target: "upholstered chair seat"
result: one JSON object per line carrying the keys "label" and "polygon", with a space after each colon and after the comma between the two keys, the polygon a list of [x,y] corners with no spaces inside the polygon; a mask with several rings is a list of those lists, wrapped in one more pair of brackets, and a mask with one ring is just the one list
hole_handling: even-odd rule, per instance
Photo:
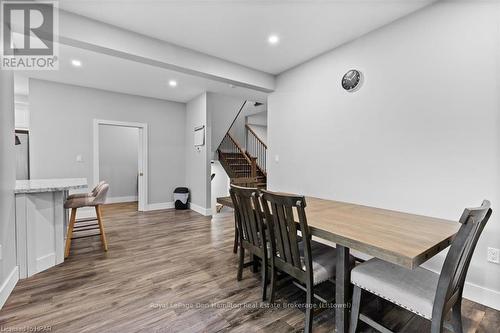
{"label": "upholstered chair seat", "polygon": [[[335,277],[336,273],[336,249],[327,245],[313,241],[307,221],[306,212],[306,201],[304,196],[280,193],[262,190],[261,201],[266,219],[271,248],[271,275],[271,288],[270,303],[274,302],[275,297],[277,272],[288,275],[295,279],[294,284],[306,292],[306,307],[304,333],[312,332],[313,316],[313,297],[325,303],[326,299],[314,294],[314,287],[319,284]],[[354,257],[350,256],[351,265],[354,265]],[[301,236],[297,235],[300,230]]]}
{"label": "upholstered chair seat", "polygon": [[89,197],[93,195],[90,193],[74,193],[76,194],[72,194],[67,197],[68,200],[78,198],[80,198]]}
{"label": "upholstered chair seat", "polygon": [[[79,193],[73,194],[68,196],[65,203],[65,209],[75,208],[79,208],[89,206],[95,206],[99,204],[104,204],[103,197],[105,201],[107,193],[101,191],[103,187],[106,183],[105,181],[101,181],[90,193]],[[97,197],[100,193],[100,197],[98,200]]]}
{"label": "upholstered chair seat", "polygon": [[[334,278],[336,274],[336,249],[330,246],[311,240],[312,259],[313,281],[313,285],[317,285],[321,283]],[[302,265],[302,269],[305,271],[306,267],[304,255],[304,243],[300,241],[299,246],[299,250],[301,258]],[[351,267],[354,266],[355,260],[352,254],[350,257]]]}
{"label": "upholstered chair seat", "polygon": [[459,230],[452,242],[440,273],[438,274],[421,267],[411,269],[403,267],[378,259],[372,259],[360,264],[351,270],[351,281],[354,285],[353,292],[349,333],[356,333],[359,319],[380,331],[387,332],[392,332],[364,314],[360,313],[362,301],[362,292],[376,295],[408,310],[431,322],[431,333],[442,333],[445,319],[449,313],[454,332],[459,333],[463,332],[461,308],[463,288],[472,256],[478,240],[492,213],[491,203],[485,199],[480,207],[470,208],[465,209],[459,221],[461,225]]}
{"label": "upholstered chair seat", "polygon": [[352,269],[351,274],[351,282],[355,285],[361,288],[390,301],[402,307],[427,319],[431,319],[433,306],[437,287],[439,279],[439,275],[422,267],[418,267],[412,270],[378,259],[372,259]]}
{"label": "upholstered chair seat", "polygon": [[95,197],[92,193],[70,196],[66,201],[64,207],[67,209],[73,208],[92,207],[98,206],[104,204],[106,197],[107,193],[107,189],[104,191],[99,191]]}

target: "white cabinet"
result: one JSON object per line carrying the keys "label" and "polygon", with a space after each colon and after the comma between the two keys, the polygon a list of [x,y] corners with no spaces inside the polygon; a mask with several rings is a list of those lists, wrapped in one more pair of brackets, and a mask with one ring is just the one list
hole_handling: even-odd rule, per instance
{"label": "white cabinet", "polygon": [[26,278],[63,262],[64,260],[64,238],[65,212],[63,206],[65,193],[62,190],[57,192],[29,193],[16,195],[16,230],[17,252],[17,261],[20,271],[20,278]]}
{"label": "white cabinet", "polygon": [[16,210],[16,242],[17,262],[20,278],[26,278],[59,264],[64,261],[64,248],[68,217],[63,205],[69,190],[87,188],[87,179],[44,179],[42,180],[17,180],[16,185],[15,196]]}

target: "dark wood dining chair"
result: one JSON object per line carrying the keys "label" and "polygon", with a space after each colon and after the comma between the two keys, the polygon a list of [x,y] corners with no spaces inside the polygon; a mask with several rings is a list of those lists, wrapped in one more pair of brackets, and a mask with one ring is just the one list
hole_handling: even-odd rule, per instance
{"label": "dark wood dining chair", "polygon": [[[257,185],[258,181],[256,177],[242,177],[238,178],[232,178],[230,181],[232,185],[241,186],[239,187],[257,188]],[[235,219],[235,233],[234,238],[233,253],[237,253],[239,239],[238,232],[238,226]]]}
{"label": "dark wood dining chair", "polygon": [[[268,274],[268,251],[267,240],[260,202],[260,193],[258,189],[241,187],[231,184],[230,193],[234,206],[236,222],[238,226],[239,248],[239,261],[237,277],[238,281],[242,280],[243,268],[252,265],[256,272],[257,258],[261,259],[262,283],[262,301],[266,300],[267,296],[267,284],[269,279]],[[250,258],[252,258],[251,262],[244,264],[245,250],[249,252]]]}
{"label": "dark wood dining chair", "polygon": [[452,310],[452,325],[455,333],[462,333],[461,305],[463,288],[469,265],[477,242],[492,212],[490,202],[485,200],[479,208],[469,208],[465,209],[460,219],[461,226],[447,254],[440,275],[421,267],[412,270],[377,259],[371,259],[359,265],[351,271],[351,281],[354,285],[350,329],[351,333],[356,332],[358,321],[362,321],[382,332],[392,332],[385,327],[360,313],[361,297],[363,290],[387,300],[431,321],[431,333],[439,333],[443,331],[444,317]]}
{"label": "dark wood dining chair", "polygon": [[[262,205],[267,225],[271,248],[270,263],[271,269],[270,276],[271,280],[270,303],[274,302],[275,295],[277,270],[285,273],[297,280],[300,284],[305,285],[306,299],[305,332],[312,332],[313,310],[314,286],[331,279],[335,277],[336,269],[336,252],[335,248],[313,241],[308,227],[305,209],[306,201],[304,196],[273,193],[269,191],[261,190]],[[351,265],[354,265],[354,258],[350,256]],[[298,229],[302,235],[298,237]]]}

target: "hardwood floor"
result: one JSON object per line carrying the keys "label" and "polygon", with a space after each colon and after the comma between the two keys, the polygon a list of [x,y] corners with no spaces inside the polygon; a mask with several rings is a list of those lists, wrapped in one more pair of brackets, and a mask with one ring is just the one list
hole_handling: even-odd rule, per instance
{"label": "hardwood floor", "polygon": [[[169,210],[139,213],[135,204],[115,204],[102,207],[110,251],[103,253],[99,237],[78,239],[73,242],[71,255],[63,264],[19,282],[0,314],[0,331],[34,331],[69,332],[284,332],[301,331],[304,324],[304,314],[299,308],[283,305],[302,303],[305,299],[304,292],[293,286],[279,289],[277,302],[282,307],[271,309],[261,306],[260,276],[245,268],[242,282],[236,282],[237,256],[232,253],[233,239],[233,219],[230,213],[224,218],[213,221],[194,212]],[[384,303],[378,311],[376,301],[371,301],[365,310],[395,331],[408,332],[424,332],[429,330],[428,322],[403,310]],[[500,312],[466,300],[463,306],[465,332],[499,332]],[[326,309],[314,317],[314,332],[332,332],[334,328],[334,309]],[[333,291],[330,286],[325,285],[320,288],[327,292]],[[373,332],[362,325],[362,332]]]}

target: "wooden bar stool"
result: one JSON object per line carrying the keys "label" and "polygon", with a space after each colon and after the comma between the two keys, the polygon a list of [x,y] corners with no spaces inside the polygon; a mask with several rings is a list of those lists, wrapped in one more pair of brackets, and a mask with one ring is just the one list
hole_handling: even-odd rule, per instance
{"label": "wooden bar stool", "polygon": [[[101,210],[101,205],[105,203],[106,196],[110,185],[103,181],[95,187],[91,193],[76,194],[68,196],[64,206],[67,209],[71,209],[71,216],[66,239],[65,252],[65,258],[69,257],[72,239],[82,238],[100,235],[101,240],[104,251],[108,251],[108,247],[103,224]],[[96,214],[97,218],[91,218],[76,220],[77,209],[85,207],[95,207]],[[89,234],[84,232],[100,229],[98,234]],[[87,223],[92,221],[97,221],[97,223]],[[77,235],[80,233],[86,233],[83,235]],[[76,234],[75,238],[72,234]]]}

